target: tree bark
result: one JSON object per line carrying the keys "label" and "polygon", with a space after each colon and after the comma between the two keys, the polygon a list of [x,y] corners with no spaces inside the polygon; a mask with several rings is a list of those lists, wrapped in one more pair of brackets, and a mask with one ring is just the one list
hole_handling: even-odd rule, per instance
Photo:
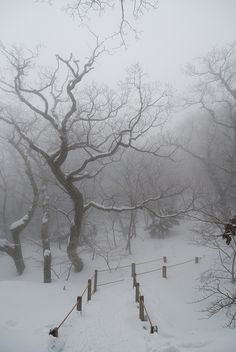
{"label": "tree bark", "polygon": [[47,189],[45,184],[43,187],[43,213],[41,229],[41,236],[43,249],[44,265],[44,283],[49,283],[52,281],[51,278],[51,256],[50,243],[48,226],[49,222],[49,197],[47,193]]}
{"label": "tree bark", "polygon": [[67,248],[67,254],[69,259],[73,265],[75,271],[78,272],[82,271],[83,267],[83,263],[79,256],[77,252],[77,248],[79,244],[80,234],[81,236],[82,223],[84,212],[84,202],[82,194],[79,190],[73,183],[70,179],[66,178],[59,166],[56,165],[55,162],[49,162],[49,167],[50,165],[51,170],[56,178],[64,188],[71,200],[73,204],[74,214],[74,221],[70,228],[69,241]]}
{"label": "tree bark", "polygon": [[24,261],[22,253],[22,248],[20,239],[20,235],[21,229],[18,228],[11,230],[13,242],[14,244],[14,250],[12,258],[13,258],[16,268],[18,274],[21,275],[23,274],[25,267]]}
{"label": "tree bark", "polygon": [[83,263],[79,256],[77,252],[77,249],[81,232],[83,216],[83,198],[81,193],[77,190],[78,191],[73,194],[74,214],[74,223],[72,226],[71,224],[69,242],[67,247],[67,251],[68,257],[73,265],[76,272],[78,272],[82,271],[83,267]]}

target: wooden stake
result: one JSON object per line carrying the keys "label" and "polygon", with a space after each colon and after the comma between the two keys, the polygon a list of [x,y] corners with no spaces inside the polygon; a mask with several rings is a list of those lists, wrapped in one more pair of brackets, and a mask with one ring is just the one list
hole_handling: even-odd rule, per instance
{"label": "wooden stake", "polygon": [[131,276],[133,277],[136,271],[135,267],[135,263],[132,263],[131,266]]}
{"label": "wooden stake", "polygon": [[196,264],[199,263],[199,257],[195,257],[195,262]]}
{"label": "wooden stake", "polygon": [[80,311],[81,313],[82,309],[82,296],[78,296],[77,299],[77,311]]}
{"label": "wooden stake", "polygon": [[136,273],[134,273],[133,278],[133,287],[136,287],[137,282],[136,277]]}
{"label": "wooden stake", "polygon": [[49,331],[49,335],[52,335],[54,337],[58,337],[58,328],[56,327],[54,328]]}
{"label": "wooden stake", "polygon": [[167,278],[167,267],[166,266],[162,266],[162,276],[163,278]]}
{"label": "wooden stake", "polygon": [[166,263],[167,263],[167,257],[165,256],[163,256],[163,262]]}
{"label": "wooden stake", "polygon": [[153,334],[154,332],[158,332],[158,327],[157,326],[153,326],[151,325],[150,329],[150,333]]}
{"label": "wooden stake", "polygon": [[88,282],[88,287],[87,291],[88,289],[87,294],[87,301],[90,301],[91,299],[91,288],[92,284],[91,283],[91,279],[89,279]]}
{"label": "wooden stake", "polygon": [[139,283],[136,283],[135,298],[135,302],[139,302],[139,298],[140,294],[139,287],[140,286]]}
{"label": "wooden stake", "polygon": [[145,321],[144,310],[144,296],[140,296],[139,299],[139,318],[141,321]]}
{"label": "wooden stake", "polygon": [[97,286],[98,274],[98,270],[95,270],[94,278],[94,282],[93,295],[97,290]]}

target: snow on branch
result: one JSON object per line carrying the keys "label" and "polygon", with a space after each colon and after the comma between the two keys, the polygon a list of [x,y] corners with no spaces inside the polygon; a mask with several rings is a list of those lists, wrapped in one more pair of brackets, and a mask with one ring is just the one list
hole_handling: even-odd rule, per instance
{"label": "snow on branch", "polygon": [[11,231],[16,229],[20,227],[25,225],[25,224],[29,219],[29,217],[27,213],[26,215],[25,215],[20,219],[11,224],[10,229]]}
{"label": "snow on branch", "polygon": [[7,239],[1,238],[0,241],[0,247],[9,247],[14,249],[15,245],[14,247],[14,244],[10,243]]}
{"label": "snow on branch", "polygon": [[[149,209],[145,207],[148,203],[171,197],[182,193],[188,188],[185,188],[172,193],[163,194],[166,192],[161,192],[160,195],[159,195],[155,197],[151,197],[133,206],[125,206],[117,207],[113,205],[111,206],[105,206],[101,204],[91,201],[84,206],[84,211],[88,211],[87,210],[92,207],[95,208],[99,210],[106,211],[122,212],[129,211],[146,208],[148,211]],[[158,216],[157,212],[155,215],[159,217],[167,217],[160,214]]]}
{"label": "snow on branch", "polygon": [[44,252],[44,257],[46,257],[51,255],[51,251],[49,249],[45,249]]}

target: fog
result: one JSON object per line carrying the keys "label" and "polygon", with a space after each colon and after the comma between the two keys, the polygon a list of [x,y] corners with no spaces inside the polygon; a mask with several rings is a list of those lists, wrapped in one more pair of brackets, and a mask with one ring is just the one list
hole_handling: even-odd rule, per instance
{"label": "fog", "polygon": [[[235,227],[236,223],[236,59],[235,22],[236,4],[235,0],[142,0],[136,1],[44,0],[0,0],[0,263],[0,281],[17,277],[24,283],[25,273],[30,273],[30,280],[43,272],[43,283],[60,283],[87,274],[102,259],[111,272],[111,262],[118,267],[123,257],[130,264],[135,256],[140,260],[147,259],[154,249],[172,248],[174,255],[178,235],[184,247],[192,238],[202,250],[210,249],[209,259],[199,273],[201,290],[212,294],[217,299],[210,302],[206,309],[210,317],[222,313],[228,327],[236,327],[235,301],[236,263]],[[142,253],[142,240],[147,249]],[[173,347],[170,351],[181,351]]]}
{"label": "fog", "polygon": [[[197,1],[191,0],[167,0],[159,2],[158,10],[150,11],[134,23],[140,34],[137,41],[133,32],[128,36],[126,49],[122,48],[112,56],[104,55],[98,62],[92,78],[98,82],[113,83],[125,76],[125,69],[136,62],[141,62],[145,72],[149,73],[151,79],[169,83],[177,89],[182,88],[186,82],[185,78],[181,71],[185,64],[197,57],[205,55],[212,47],[221,45],[235,40],[235,17],[236,5],[234,0],[201,0]],[[27,0],[1,1],[0,26],[1,40],[6,44],[23,44],[30,49],[41,42],[45,47],[42,51],[46,65],[53,64],[54,54],[67,54],[71,52],[78,54],[81,59],[88,54],[88,48],[93,46],[93,40],[87,30],[79,25],[77,18],[72,19],[66,12],[61,10],[66,1],[52,1],[52,7],[46,2]],[[106,37],[116,30],[120,16],[118,9],[97,16],[92,14],[86,23],[94,32],[102,37]],[[116,45],[109,43],[110,47]]]}

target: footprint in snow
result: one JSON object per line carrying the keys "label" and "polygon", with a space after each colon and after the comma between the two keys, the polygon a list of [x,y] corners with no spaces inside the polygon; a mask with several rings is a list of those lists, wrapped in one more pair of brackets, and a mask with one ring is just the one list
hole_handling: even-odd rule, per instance
{"label": "footprint in snow", "polygon": [[64,349],[65,343],[65,341],[63,341],[59,338],[56,338],[52,336],[49,336],[48,351],[49,352],[60,352]]}
{"label": "footprint in snow", "polygon": [[204,347],[210,343],[206,342],[200,342],[198,343],[185,343],[181,344],[181,347],[188,348],[199,348]]}

